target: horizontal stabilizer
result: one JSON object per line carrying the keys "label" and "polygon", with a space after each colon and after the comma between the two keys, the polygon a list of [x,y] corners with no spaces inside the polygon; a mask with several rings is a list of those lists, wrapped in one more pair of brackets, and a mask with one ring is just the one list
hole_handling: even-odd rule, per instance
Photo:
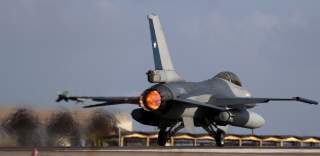
{"label": "horizontal stabilizer", "polygon": [[84,108],[96,107],[103,106],[121,104],[139,104],[140,97],[104,97],[98,96],[100,97],[88,96],[68,96],[68,92],[66,91],[61,94],[59,94],[57,100],[56,98],[56,102],[64,101],[66,102],[71,101],[80,102],[84,102],[84,100],[89,100],[97,102],[103,102],[101,103],[92,105],[84,106]]}
{"label": "horizontal stabilizer", "polygon": [[90,108],[97,107],[108,106],[112,105],[125,104],[123,103],[111,103],[103,102],[105,103],[101,103],[89,105],[83,106],[83,108]]}

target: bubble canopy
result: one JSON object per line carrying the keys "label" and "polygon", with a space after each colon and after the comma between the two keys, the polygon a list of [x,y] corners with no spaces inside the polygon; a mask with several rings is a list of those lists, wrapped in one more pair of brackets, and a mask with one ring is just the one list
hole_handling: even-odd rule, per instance
{"label": "bubble canopy", "polygon": [[216,78],[220,78],[230,82],[236,85],[241,86],[242,86],[242,84],[239,78],[235,73],[227,71],[224,71],[219,73],[215,76],[213,77]]}

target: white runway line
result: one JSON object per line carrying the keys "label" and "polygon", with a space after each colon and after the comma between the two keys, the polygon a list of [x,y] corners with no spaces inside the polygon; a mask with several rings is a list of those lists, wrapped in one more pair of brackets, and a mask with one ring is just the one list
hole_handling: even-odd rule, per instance
{"label": "white runway line", "polygon": [[257,153],[259,154],[264,153],[268,154],[277,153],[296,153],[300,154],[307,153],[319,153],[320,155],[320,149],[199,149],[193,148],[195,149],[111,149],[91,150],[56,150],[59,151],[71,151],[90,152],[138,152],[147,152],[166,153],[170,153],[174,152],[179,153],[227,153],[252,154]]}

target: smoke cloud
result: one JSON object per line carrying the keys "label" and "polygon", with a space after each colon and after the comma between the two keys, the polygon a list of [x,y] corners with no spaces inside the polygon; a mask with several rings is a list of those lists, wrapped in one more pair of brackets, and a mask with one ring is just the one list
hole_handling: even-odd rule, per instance
{"label": "smoke cloud", "polygon": [[[53,113],[50,118],[47,127],[47,132],[49,137],[49,141],[48,145],[51,146],[56,146],[63,145],[67,146],[74,145],[79,145],[80,135],[79,131],[80,127],[78,122],[77,122],[69,111],[60,111],[62,112]],[[67,140],[71,141],[66,143],[66,139]]]}
{"label": "smoke cloud", "polygon": [[[77,112],[67,110],[45,111],[37,112],[29,108],[16,108],[1,120],[1,128],[3,132],[1,132],[0,145],[11,146],[36,147],[70,147],[89,146],[94,147],[106,145],[118,145],[115,141],[109,138],[116,134],[116,127],[117,121],[113,114],[110,112],[102,110]],[[51,115],[47,115],[51,113]]]}
{"label": "smoke cloud", "polygon": [[[103,138],[107,138],[111,136],[116,134],[116,127],[117,121],[112,113],[109,112],[101,109],[100,109],[91,113],[90,117],[89,118],[89,122],[87,126],[87,132],[86,130],[87,135],[91,141],[91,144],[94,146],[103,146]],[[110,142],[109,140],[108,144],[117,145],[117,143],[115,142]]]}
{"label": "smoke cloud", "polygon": [[2,126],[6,133],[13,138],[15,138],[18,146],[37,146],[41,145],[39,135],[40,135],[39,131],[40,123],[38,118],[36,114],[31,110],[27,108],[17,108],[16,111],[6,117],[2,123]]}

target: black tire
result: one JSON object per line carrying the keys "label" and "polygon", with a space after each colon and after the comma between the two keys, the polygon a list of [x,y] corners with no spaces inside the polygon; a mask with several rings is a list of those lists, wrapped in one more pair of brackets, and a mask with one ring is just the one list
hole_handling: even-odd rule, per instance
{"label": "black tire", "polygon": [[224,141],[225,133],[225,132],[219,129],[218,129],[215,137],[216,145],[219,147],[223,147],[225,143]]}
{"label": "black tire", "polygon": [[160,130],[158,134],[158,145],[161,146],[165,146],[166,143],[168,139],[167,135],[168,136],[166,132],[164,131],[166,130]]}

